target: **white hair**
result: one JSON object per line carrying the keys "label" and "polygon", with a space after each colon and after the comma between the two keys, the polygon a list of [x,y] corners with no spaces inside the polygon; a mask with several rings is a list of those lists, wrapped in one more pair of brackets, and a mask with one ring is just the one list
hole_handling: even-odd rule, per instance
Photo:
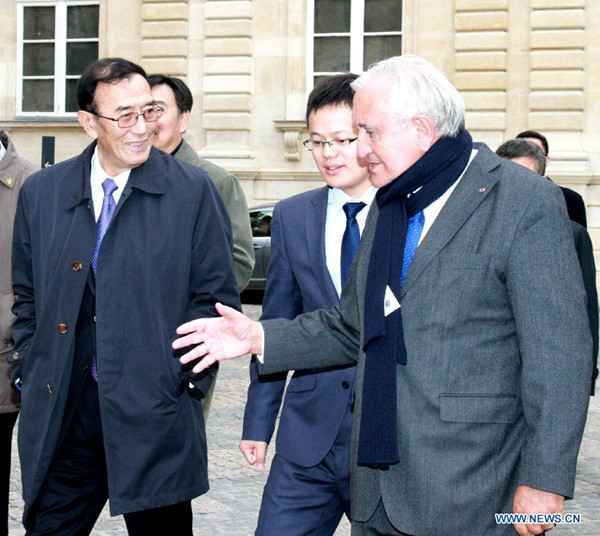
{"label": "white hair", "polygon": [[366,85],[376,77],[387,76],[395,90],[391,90],[387,96],[388,104],[392,113],[402,122],[409,121],[416,115],[421,114],[428,116],[434,123],[437,133],[441,136],[445,135],[454,136],[464,127],[465,110],[464,101],[456,89],[440,71],[429,62],[417,56],[406,55],[392,57],[374,64],[363,74],[350,84],[356,92]]}

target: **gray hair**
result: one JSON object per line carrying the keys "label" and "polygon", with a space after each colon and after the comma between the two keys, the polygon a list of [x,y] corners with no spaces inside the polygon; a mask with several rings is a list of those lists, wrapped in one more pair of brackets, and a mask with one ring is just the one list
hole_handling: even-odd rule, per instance
{"label": "gray hair", "polygon": [[523,157],[530,158],[535,165],[535,169],[538,174],[544,176],[546,165],[546,156],[541,148],[536,144],[525,139],[516,138],[507,141],[500,145],[496,150],[496,154],[501,157],[510,160]]}
{"label": "gray hair", "polygon": [[421,57],[407,55],[392,57],[374,64],[368,70],[352,83],[352,87],[356,92],[372,80],[375,76],[384,75],[389,77],[391,83],[395,85],[396,92],[391,94],[389,104],[391,112],[402,122],[409,121],[418,114],[424,114],[432,120],[439,135],[456,136],[465,124],[465,110],[464,101],[456,89],[438,69]]}

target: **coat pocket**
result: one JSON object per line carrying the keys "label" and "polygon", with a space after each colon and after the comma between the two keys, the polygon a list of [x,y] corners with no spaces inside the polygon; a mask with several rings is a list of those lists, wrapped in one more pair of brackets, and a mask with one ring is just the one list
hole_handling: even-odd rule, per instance
{"label": "coat pocket", "polygon": [[440,414],[442,421],[449,422],[478,423],[511,423],[516,421],[521,414],[519,400],[516,395],[504,394],[493,395],[477,394],[443,394],[439,396],[440,408]]}
{"label": "coat pocket", "polygon": [[188,350],[174,350],[171,345],[174,340],[180,336],[176,332],[176,328],[166,329],[166,335],[164,343],[163,355],[166,368],[166,372],[170,379],[174,391],[177,396],[181,395],[188,382],[189,373],[185,371],[178,358]]}
{"label": "coat pocket", "polygon": [[314,390],[316,386],[317,379],[315,373],[310,373],[296,372],[291,379],[287,387],[287,391],[292,392],[301,392]]}

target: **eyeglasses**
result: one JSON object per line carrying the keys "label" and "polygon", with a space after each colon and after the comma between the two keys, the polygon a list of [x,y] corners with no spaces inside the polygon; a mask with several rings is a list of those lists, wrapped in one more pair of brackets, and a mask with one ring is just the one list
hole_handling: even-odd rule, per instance
{"label": "eyeglasses", "polygon": [[326,140],[316,140],[308,139],[303,141],[303,145],[310,151],[317,150],[323,150],[326,144],[330,149],[347,147],[355,141],[357,140],[357,136],[353,138],[340,139]]}
{"label": "eyeglasses", "polygon": [[121,115],[117,118],[113,118],[101,115],[95,112],[89,112],[98,117],[117,122],[118,126],[121,128],[132,128],[138,121],[139,116],[143,116],[146,122],[155,122],[159,120],[165,110],[159,106],[154,106],[139,113],[133,112]]}

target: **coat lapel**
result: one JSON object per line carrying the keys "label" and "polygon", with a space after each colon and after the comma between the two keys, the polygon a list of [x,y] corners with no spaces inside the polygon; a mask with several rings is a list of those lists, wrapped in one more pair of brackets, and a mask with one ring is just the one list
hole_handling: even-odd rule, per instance
{"label": "coat lapel", "polygon": [[490,172],[499,165],[497,158],[484,144],[475,144],[478,153],[470,164],[467,170],[454,191],[447,201],[427,234],[417,249],[401,292],[402,297],[411,287],[428,265],[454,236],[477,207],[491,191],[499,178]]}
{"label": "coat lapel", "polygon": [[323,187],[315,192],[305,216],[305,222],[306,242],[308,250],[311,268],[323,295],[329,303],[337,303],[339,298],[333,282],[326,265],[325,242],[325,230],[329,187]]}
{"label": "coat lapel", "polygon": [[91,159],[97,142],[92,142],[76,159],[79,172],[70,174],[65,176],[62,183],[64,188],[63,205],[66,210],[71,210],[81,203],[87,200],[90,207],[92,198],[90,178],[91,170]]}
{"label": "coat lapel", "polygon": [[148,160],[131,170],[127,183],[117,205],[113,219],[116,219],[123,205],[136,189],[149,194],[162,195],[166,190],[168,172],[162,157],[164,153],[153,147],[151,150]]}

